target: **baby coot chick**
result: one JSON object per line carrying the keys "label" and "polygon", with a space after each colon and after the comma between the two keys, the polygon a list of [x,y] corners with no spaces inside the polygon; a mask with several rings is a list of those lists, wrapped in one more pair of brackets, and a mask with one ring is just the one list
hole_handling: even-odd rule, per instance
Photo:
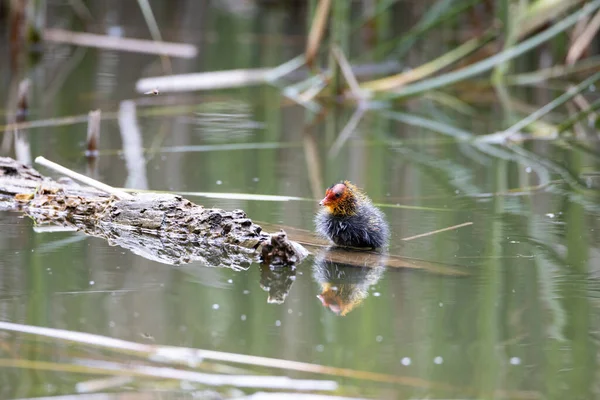
{"label": "baby coot chick", "polygon": [[366,248],[380,248],[387,244],[389,233],[388,225],[382,212],[372,204],[371,200],[359,189],[347,180],[333,185],[327,189],[325,197],[319,204],[324,207],[316,216],[315,221],[317,232],[339,246]]}

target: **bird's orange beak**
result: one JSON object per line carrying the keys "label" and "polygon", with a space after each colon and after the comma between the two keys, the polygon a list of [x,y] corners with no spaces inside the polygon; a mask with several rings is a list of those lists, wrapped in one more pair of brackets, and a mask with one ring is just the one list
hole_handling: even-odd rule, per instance
{"label": "bird's orange beak", "polygon": [[323,198],[319,203],[320,206],[326,206],[331,204],[331,198],[330,200],[329,196],[327,196]]}

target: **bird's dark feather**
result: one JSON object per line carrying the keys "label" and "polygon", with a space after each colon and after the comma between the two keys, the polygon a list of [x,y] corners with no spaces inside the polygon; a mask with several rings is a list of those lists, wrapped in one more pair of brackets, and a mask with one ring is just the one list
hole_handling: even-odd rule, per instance
{"label": "bird's dark feather", "polygon": [[368,202],[361,202],[358,206],[355,214],[348,216],[338,216],[331,213],[324,209],[319,212],[316,216],[315,221],[317,232],[321,235],[333,241],[336,245],[343,246],[373,248],[379,248],[386,245],[389,233],[389,229],[382,212],[378,209]]}

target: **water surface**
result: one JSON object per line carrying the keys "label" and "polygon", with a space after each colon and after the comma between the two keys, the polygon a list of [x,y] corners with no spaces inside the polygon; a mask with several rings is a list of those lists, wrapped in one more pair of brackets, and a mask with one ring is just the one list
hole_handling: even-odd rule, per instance
{"label": "water surface", "polygon": [[[202,206],[244,210],[257,223],[286,226],[290,232],[313,231],[312,218],[327,185],[348,178],[363,188],[386,214],[392,230],[390,254],[407,259],[424,268],[379,267],[379,262],[365,268],[325,262],[321,253],[310,256],[294,270],[274,271],[256,264],[243,272],[194,263],[176,267],[152,261],[99,239],[72,232],[37,233],[31,220],[12,212],[0,212],[0,321],[92,333],[136,342],[189,347],[283,359],[395,376],[395,383],[367,376],[363,379],[248,368],[252,373],[286,374],[296,378],[334,379],[341,385],[338,394],[366,398],[559,398],[582,399],[598,397],[597,375],[600,206],[597,191],[598,153],[565,143],[528,142],[518,150],[497,147],[503,154],[459,141],[442,132],[399,121],[389,110],[367,111],[353,136],[333,155],[332,146],[354,109],[333,107],[314,123],[309,112],[282,96],[276,87],[258,87],[198,94],[141,96],[133,90],[138,77],[160,74],[160,62],[153,57],[87,49],[62,83],[55,83],[56,75],[77,50],[64,46],[52,46],[28,73],[33,87],[30,121],[85,113],[98,107],[107,113],[118,111],[121,101],[135,99],[146,159],[144,171],[130,171],[122,155],[118,120],[108,115],[102,122],[101,153],[95,168],[88,165],[84,156],[85,124],[29,129],[30,156],[41,155],[114,186],[182,192],[213,192],[295,196],[304,200],[280,201],[218,199],[185,195]],[[166,39],[198,44],[201,53],[197,60],[172,62],[176,73],[276,65],[303,51],[302,24],[275,7],[250,17],[190,2],[179,2],[173,11],[165,9],[160,25],[169,26],[181,16],[204,12],[203,18],[184,17],[180,28],[165,31]],[[21,359],[75,364],[82,358],[127,361],[127,357],[37,337],[0,331],[0,398],[14,398],[76,394],[76,383],[99,377],[27,365],[17,368],[6,360]],[[498,104],[479,104],[472,115],[460,114],[427,100],[417,100],[396,110],[454,126],[472,134],[487,133],[506,125],[507,111]],[[124,5],[122,11],[98,10],[102,26],[124,29],[126,36],[145,36],[143,21]],[[108,390],[122,392],[161,390],[181,398],[204,388],[140,378]],[[331,286],[344,290],[341,306],[325,307],[318,297]],[[469,226],[408,241],[401,239],[467,222]],[[532,91],[526,100],[542,106],[547,91]],[[50,9],[55,22],[65,20],[56,4]],[[167,105],[189,107],[155,115]],[[0,62],[1,76],[8,76],[8,64]],[[585,142],[586,147],[597,150],[598,142]]]}

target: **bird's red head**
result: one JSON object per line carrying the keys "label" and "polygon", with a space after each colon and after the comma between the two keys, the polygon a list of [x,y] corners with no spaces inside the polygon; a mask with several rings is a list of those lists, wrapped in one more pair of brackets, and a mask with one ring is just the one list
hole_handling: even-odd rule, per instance
{"label": "bird's red head", "polygon": [[319,294],[321,295],[317,295],[317,297],[321,302],[324,307],[327,307],[337,315],[341,315],[340,314],[342,310],[340,306],[336,300],[330,296],[324,295],[326,296]]}
{"label": "bird's red head", "polygon": [[358,188],[348,181],[344,181],[333,185],[326,190],[325,197],[320,201],[319,205],[326,207],[331,214],[339,216],[345,216],[354,215],[356,212],[357,201],[363,198]]}
{"label": "bird's red head", "polygon": [[332,207],[341,202],[347,195],[347,186],[343,183],[339,183],[329,187],[326,191],[325,197],[319,203],[321,206]]}

